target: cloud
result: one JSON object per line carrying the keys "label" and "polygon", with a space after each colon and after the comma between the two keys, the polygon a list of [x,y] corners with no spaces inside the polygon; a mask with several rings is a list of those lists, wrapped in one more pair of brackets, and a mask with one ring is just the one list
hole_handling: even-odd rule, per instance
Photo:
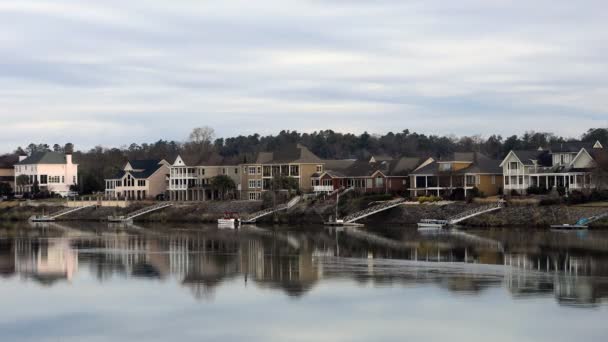
{"label": "cloud", "polygon": [[378,133],[408,129],[426,133],[451,134],[516,134],[529,130],[550,131],[576,137],[590,127],[607,126],[608,26],[603,15],[608,8],[604,1],[562,2],[543,0],[533,2],[468,0],[448,3],[444,1],[350,0],[315,1],[179,1],[141,0],[27,1],[0,3],[0,114],[4,131],[0,138],[0,151],[11,151],[17,146],[44,139],[49,143],[72,141],[81,149],[100,144],[108,146],[161,139],[184,139],[193,126],[213,125],[221,136],[254,133],[275,133],[282,129],[309,131],[317,129]]}

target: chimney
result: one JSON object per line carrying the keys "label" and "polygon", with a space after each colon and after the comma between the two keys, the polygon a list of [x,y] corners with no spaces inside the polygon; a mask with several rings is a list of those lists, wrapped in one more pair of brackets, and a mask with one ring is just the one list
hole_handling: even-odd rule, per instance
{"label": "chimney", "polygon": [[68,165],[72,164],[72,154],[70,153],[65,153],[66,160],[66,164]]}

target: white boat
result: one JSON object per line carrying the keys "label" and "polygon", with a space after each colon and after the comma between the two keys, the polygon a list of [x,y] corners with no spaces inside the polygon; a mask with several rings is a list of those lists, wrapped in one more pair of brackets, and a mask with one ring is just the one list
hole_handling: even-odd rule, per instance
{"label": "white boat", "polygon": [[575,224],[563,224],[561,225],[551,225],[551,229],[554,230],[584,230],[588,229],[588,226],[587,225]]}
{"label": "white boat", "polygon": [[441,229],[447,226],[448,224],[449,223],[445,220],[427,219],[423,219],[416,225],[418,225],[418,229]]}
{"label": "white boat", "polygon": [[218,227],[223,228],[238,228],[239,222],[239,220],[237,219],[228,219],[220,218],[222,219],[218,219]]}

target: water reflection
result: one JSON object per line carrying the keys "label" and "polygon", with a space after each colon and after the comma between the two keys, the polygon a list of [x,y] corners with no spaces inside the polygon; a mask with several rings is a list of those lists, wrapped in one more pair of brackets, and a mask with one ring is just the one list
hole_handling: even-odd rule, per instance
{"label": "water reflection", "polygon": [[0,275],[5,278],[15,276],[47,286],[62,282],[69,283],[86,271],[102,283],[116,277],[154,281],[174,281],[198,299],[213,300],[216,289],[229,280],[239,280],[244,285],[283,291],[288,296],[301,297],[321,282],[333,279],[346,279],[375,286],[436,286],[454,293],[476,295],[489,288],[505,287],[515,299],[554,296],[558,304],[591,307],[599,305],[608,297],[608,234],[600,232],[591,232],[586,235],[556,233],[536,231],[492,230],[444,233],[420,232],[414,229],[328,229],[323,227],[295,230],[284,228],[267,229],[252,227],[237,231],[195,227],[180,229],[124,227],[49,223],[3,230],[0,234]]}

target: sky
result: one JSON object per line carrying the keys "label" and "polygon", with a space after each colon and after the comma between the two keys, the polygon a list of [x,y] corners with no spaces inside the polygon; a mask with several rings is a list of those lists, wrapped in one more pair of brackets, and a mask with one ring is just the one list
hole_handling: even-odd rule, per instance
{"label": "sky", "polygon": [[408,130],[429,134],[467,135],[520,134],[528,130],[553,132],[575,138],[591,127],[608,127],[608,2],[604,0],[559,1],[445,0],[243,0],[56,0],[0,1],[0,152],[8,152],[32,142],[51,144],[73,142],[78,150],[98,145],[115,146],[160,140],[185,140],[193,127],[212,126],[220,138],[251,133],[275,134],[284,129],[308,132],[325,129],[356,133],[382,133]]}

